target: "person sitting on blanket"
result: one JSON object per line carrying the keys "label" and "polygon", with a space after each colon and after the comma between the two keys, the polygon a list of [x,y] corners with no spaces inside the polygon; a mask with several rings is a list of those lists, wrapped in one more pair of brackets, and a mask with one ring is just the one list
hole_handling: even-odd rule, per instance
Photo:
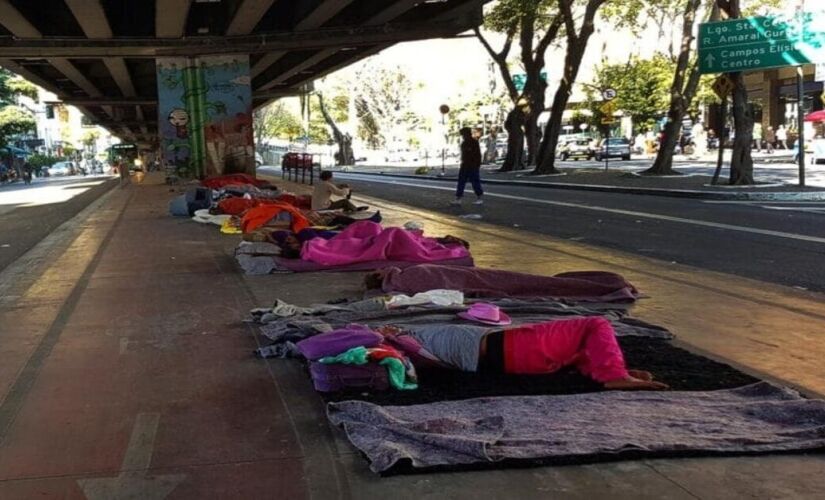
{"label": "person sitting on blanket", "polygon": [[[352,212],[360,210],[365,210],[369,207],[356,207],[349,199],[352,191],[347,184],[335,185],[332,181],[333,173],[325,170],[319,174],[319,181],[314,187],[311,206],[312,210],[333,210],[342,209],[346,212]],[[332,195],[344,198],[332,202]]]}
{"label": "person sitting on blanket", "polygon": [[499,373],[527,375],[550,374],[572,365],[581,373],[601,384],[607,390],[667,390],[667,385],[653,380],[651,372],[627,369],[623,355],[612,326],[605,318],[596,316],[559,320],[507,328],[461,324],[386,326],[378,328],[378,332],[393,340],[407,335],[418,341],[425,352],[450,368],[473,372],[480,371]]}

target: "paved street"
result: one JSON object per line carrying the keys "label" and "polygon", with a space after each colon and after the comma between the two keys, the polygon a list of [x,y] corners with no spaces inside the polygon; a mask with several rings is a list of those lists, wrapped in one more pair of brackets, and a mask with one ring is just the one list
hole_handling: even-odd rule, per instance
{"label": "paved street", "polygon": [[377,178],[363,175],[338,173],[335,178],[352,185],[356,193],[360,193],[452,215],[479,217],[486,222],[652,257],[663,260],[816,291],[825,291],[825,267],[821,264],[825,253],[825,203],[806,203],[726,202],[511,186],[488,186],[484,205],[476,206],[471,203],[474,198],[470,190],[463,207],[449,207],[454,187],[451,183],[430,180]]}
{"label": "paved street", "polygon": [[[799,176],[798,165],[792,161],[792,156],[786,152],[780,151],[770,155],[754,152],[754,176],[758,182],[798,184]],[[699,159],[692,159],[682,156],[675,157],[673,164],[677,171],[684,174],[713,175],[716,167],[716,157],[711,153]],[[616,157],[609,160],[607,167],[611,170],[616,170],[637,172],[648,168],[653,164],[653,159],[636,155],[629,161],[622,161]],[[806,185],[825,187],[825,164],[808,164],[806,166]],[[396,170],[413,172],[417,167],[425,166],[423,161],[412,163],[400,163],[388,165],[357,165],[355,170]],[[582,160],[558,161],[556,167],[568,169],[575,168],[600,169],[605,167],[605,162]],[[727,151],[720,177],[723,181],[729,176],[730,153]],[[441,167],[440,161],[429,161],[426,165],[437,169]],[[447,168],[459,166],[454,160],[444,164]]]}
{"label": "paved street", "polygon": [[2,270],[51,233],[59,226],[74,216],[112,187],[114,180],[109,176],[91,176],[35,179],[31,185],[26,185],[20,182],[0,186],[0,270]]}

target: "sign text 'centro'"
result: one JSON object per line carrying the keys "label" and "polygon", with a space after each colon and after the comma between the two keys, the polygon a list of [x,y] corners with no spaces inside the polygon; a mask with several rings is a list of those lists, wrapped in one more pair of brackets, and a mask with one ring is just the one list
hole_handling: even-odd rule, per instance
{"label": "sign text 'centro'", "polygon": [[825,59],[823,52],[825,45],[825,16],[804,13],[792,18],[786,18],[762,16],[701,24],[699,32],[699,47],[700,69],[701,73],[719,73],[763,69],[812,63]]}

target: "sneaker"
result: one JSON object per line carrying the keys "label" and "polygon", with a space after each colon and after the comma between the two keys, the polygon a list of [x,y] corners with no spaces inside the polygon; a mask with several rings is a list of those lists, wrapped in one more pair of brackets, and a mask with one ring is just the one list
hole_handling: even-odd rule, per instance
{"label": "sneaker", "polygon": [[450,202],[451,207],[452,206],[460,206],[462,203],[461,199],[457,199]]}
{"label": "sneaker", "polygon": [[473,202],[473,204],[478,205],[482,205],[484,203],[482,198],[479,198]]}

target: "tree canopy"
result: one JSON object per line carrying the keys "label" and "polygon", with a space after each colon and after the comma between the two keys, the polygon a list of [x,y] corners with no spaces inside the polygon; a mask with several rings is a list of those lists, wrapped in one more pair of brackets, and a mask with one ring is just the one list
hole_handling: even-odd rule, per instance
{"label": "tree canopy", "polygon": [[24,95],[33,99],[37,99],[37,88],[29,82],[17,77],[7,70],[0,68],[0,146],[5,146],[13,136],[29,133],[36,129],[36,122],[32,113],[17,104],[17,96]]}

